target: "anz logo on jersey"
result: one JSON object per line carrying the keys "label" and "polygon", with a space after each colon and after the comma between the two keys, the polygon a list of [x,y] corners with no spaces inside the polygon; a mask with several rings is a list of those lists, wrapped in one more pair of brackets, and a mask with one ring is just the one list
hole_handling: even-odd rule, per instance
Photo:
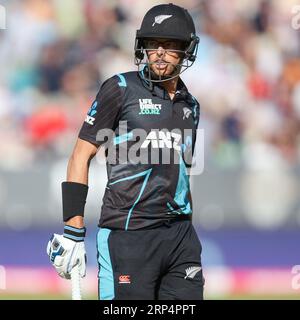
{"label": "anz logo on jersey", "polygon": [[89,110],[86,117],[85,122],[86,122],[91,125],[94,125],[95,118],[94,116],[96,115],[97,111],[96,109],[98,105],[98,103],[99,102],[95,101]]}
{"label": "anz logo on jersey", "polygon": [[[147,148],[150,143],[152,148],[167,148],[171,149],[173,148],[178,151],[181,151],[181,147],[180,142],[181,138],[181,134],[176,133],[167,131],[151,130],[144,141],[141,146],[141,148]],[[173,137],[173,142],[172,140]]]}

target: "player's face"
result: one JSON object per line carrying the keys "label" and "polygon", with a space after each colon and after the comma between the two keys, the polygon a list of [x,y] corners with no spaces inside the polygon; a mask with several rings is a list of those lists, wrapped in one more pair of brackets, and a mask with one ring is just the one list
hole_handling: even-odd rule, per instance
{"label": "player's face", "polygon": [[160,39],[148,39],[145,43],[147,53],[151,68],[154,73],[159,76],[167,76],[172,75],[176,68],[176,67],[181,61],[183,57],[184,44],[180,41],[176,40]]}

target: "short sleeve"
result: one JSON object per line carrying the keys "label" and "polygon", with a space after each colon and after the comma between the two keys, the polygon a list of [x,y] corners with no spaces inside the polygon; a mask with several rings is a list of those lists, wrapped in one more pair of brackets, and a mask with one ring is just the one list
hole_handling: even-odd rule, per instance
{"label": "short sleeve", "polygon": [[114,76],[103,83],[95,99],[87,113],[86,118],[83,124],[79,133],[79,138],[90,142],[96,145],[100,146],[104,141],[98,141],[97,138],[98,132],[103,129],[110,129],[114,131],[118,125],[120,115],[123,102],[123,96],[124,94],[122,89],[118,83],[118,78]]}

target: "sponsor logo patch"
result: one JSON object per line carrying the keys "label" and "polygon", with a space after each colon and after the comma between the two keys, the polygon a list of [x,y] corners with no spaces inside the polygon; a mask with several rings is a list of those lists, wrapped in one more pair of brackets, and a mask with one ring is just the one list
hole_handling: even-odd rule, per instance
{"label": "sponsor logo patch", "polygon": [[154,104],[152,101],[152,99],[139,99],[139,104],[140,110],[139,114],[142,115],[155,115],[153,114],[159,115],[161,110],[161,104]]}
{"label": "sponsor logo patch", "polygon": [[97,114],[97,110],[96,109],[98,105],[98,103],[99,102],[95,101],[89,110],[86,117],[85,122],[86,122],[91,125],[94,125],[95,117],[93,117]]}
{"label": "sponsor logo patch", "polygon": [[172,148],[178,151],[181,151],[180,143],[181,137],[181,135],[177,133],[167,131],[151,130],[144,141],[141,146],[141,148],[147,148],[150,143],[152,148],[167,148],[172,149]]}
{"label": "sponsor logo patch", "polygon": [[130,284],[131,282],[130,275],[120,275],[119,278],[119,284]]}

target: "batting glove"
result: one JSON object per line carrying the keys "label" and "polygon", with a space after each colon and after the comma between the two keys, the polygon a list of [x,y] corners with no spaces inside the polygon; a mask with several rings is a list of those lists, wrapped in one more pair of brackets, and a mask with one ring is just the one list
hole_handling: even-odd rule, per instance
{"label": "batting glove", "polygon": [[71,278],[71,271],[74,266],[78,265],[79,271],[81,277],[85,277],[86,273],[86,253],[85,249],[84,240],[86,229],[82,228],[79,229],[74,227],[68,226],[64,226],[64,235],[53,234],[50,239],[47,246],[47,253],[53,266],[54,266],[57,272],[62,278],[69,279]]}

